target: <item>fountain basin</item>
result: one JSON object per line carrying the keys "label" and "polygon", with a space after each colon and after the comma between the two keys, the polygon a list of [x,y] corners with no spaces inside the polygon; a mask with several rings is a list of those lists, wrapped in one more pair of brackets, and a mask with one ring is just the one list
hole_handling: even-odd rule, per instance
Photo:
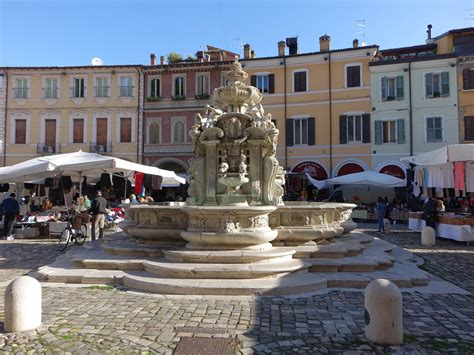
{"label": "fountain basin", "polygon": [[187,248],[194,249],[207,249],[214,250],[237,249],[269,249],[273,246],[269,243],[277,237],[278,232],[270,228],[268,220],[268,214],[277,208],[273,206],[186,206],[181,209],[188,215],[188,226],[187,230],[181,232],[182,238],[188,241]]}

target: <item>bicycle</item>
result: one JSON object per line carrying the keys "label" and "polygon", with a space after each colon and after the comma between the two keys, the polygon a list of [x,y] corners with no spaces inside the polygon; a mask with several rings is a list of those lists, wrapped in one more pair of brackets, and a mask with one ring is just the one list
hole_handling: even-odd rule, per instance
{"label": "bicycle", "polygon": [[78,217],[75,211],[69,211],[64,221],[67,222],[66,226],[62,233],[60,234],[58,242],[58,246],[60,251],[64,251],[67,247],[70,241],[74,242],[77,245],[83,245],[87,237],[87,224],[80,222],[81,223],[79,228],[74,228]]}

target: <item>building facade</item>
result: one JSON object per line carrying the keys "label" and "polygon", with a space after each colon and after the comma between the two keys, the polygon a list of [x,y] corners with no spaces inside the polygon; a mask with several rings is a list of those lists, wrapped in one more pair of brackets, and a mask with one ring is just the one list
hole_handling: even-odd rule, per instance
{"label": "building facade", "polygon": [[5,138],[5,148],[3,152],[3,165],[10,165],[42,155],[73,152],[80,150],[108,154],[136,162],[140,160],[139,140],[141,129],[141,111],[142,93],[140,89],[141,74],[139,66],[87,66],[83,67],[50,67],[2,68],[3,79],[6,90],[6,107],[3,111],[5,117],[3,130]]}
{"label": "building facade", "polygon": [[444,145],[459,143],[459,132],[457,98],[457,86],[456,57],[451,54],[436,54],[436,43],[418,46],[383,50],[378,52],[376,58],[370,64],[372,115],[372,170],[391,174],[401,178],[405,178],[405,165],[399,161],[401,157],[412,155],[434,150]]}
{"label": "building facade", "polygon": [[[377,46],[369,46],[359,47],[355,39],[352,48],[330,50],[330,37],[325,35],[320,38],[320,51],[315,53],[298,54],[296,39],[288,39],[278,43],[278,56],[266,58],[249,58],[245,54],[242,62],[254,85],[264,94],[263,105],[266,112],[270,112],[280,133],[277,155],[281,165],[291,172],[299,173],[308,172],[317,179],[321,179],[371,169],[370,118],[371,117],[369,63],[377,51]],[[285,47],[289,47],[287,55]]]}

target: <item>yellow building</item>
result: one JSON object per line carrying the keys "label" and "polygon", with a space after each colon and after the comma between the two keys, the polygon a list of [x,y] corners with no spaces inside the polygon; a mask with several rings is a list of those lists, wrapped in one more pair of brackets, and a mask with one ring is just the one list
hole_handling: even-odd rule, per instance
{"label": "yellow building", "polygon": [[[438,54],[449,54],[454,53],[457,58],[457,73],[459,124],[459,130],[460,143],[474,143],[474,27],[466,28],[451,30],[433,39],[438,47]],[[429,35],[428,42],[431,38],[431,29],[430,25],[428,31]]]}
{"label": "yellow building", "polygon": [[[377,50],[377,46],[358,47],[358,41],[354,39],[352,48],[330,50],[330,37],[326,35],[320,37],[320,52],[298,54],[296,37],[278,43],[278,57],[255,58],[249,44],[244,47],[243,69],[251,76],[252,84],[258,87],[264,95],[263,104],[265,111],[271,113],[280,133],[280,139],[277,155],[282,165],[292,172],[308,172],[318,179],[371,169],[370,121],[370,90],[369,63]],[[289,54],[285,54],[285,47],[289,47]]]}
{"label": "yellow building", "polygon": [[142,96],[140,89],[140,68],[136,66],[105,66],[64,67],[12,67],[0,68],[1,87],[0,94],[4,96],[5,104],[0,121],[4,122],[0,139],[4,141],[2,153],[2,165],[10,165],[42,155],[49,154],[66,153],[80,150],[108,154],[136,162],[140,160],[141,108]]}

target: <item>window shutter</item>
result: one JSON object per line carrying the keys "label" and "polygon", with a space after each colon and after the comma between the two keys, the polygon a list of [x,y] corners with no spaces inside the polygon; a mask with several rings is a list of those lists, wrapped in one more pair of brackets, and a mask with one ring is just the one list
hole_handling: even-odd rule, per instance
{"label": "window shutter", "polygon": [[468,68],[463,70],[463,90],[469,90],[470,88],[470,69]]}
{"label": "window shutter", "polygon": [[382,121],[375,121],[375,144],[377,145],[381,145],[382,143]]}
{"label": "window shutter", "polygon": [[255,86],[257,86],[257,79],[256,75],[251,75],[251,86],[257,87]]}
{"label": "window shutter", "polygon": [[432,77],[432,75],[431,73],[427,73],[426,75],[425,73],[425,96],[428,97],[433,97]]}
{"label": "window shutter", "polygon": [[310,145],[314,146],[315,144],[315,118],[313,117],[308,117],[308,145]]}
{"label": "window shutter", "polygon": [[275,75],[274,74],[270,74],[268,75],[269,85],[269,93],[272,94],[275,92],[274,85],[274,79]]}
{"label": "window shutter", "polygon": [[387,82],[386,77],[382,77],[381,82],[382,91],[381,92],[382,97],[382,101],[385,101],[387,98]]}
{"label": "window shutter", "polygon": [[131,142],[131,118],[121,118],[120,121],[120,142]]}
{"label": "window shutter", "polygon": [[340,118],[340,128],[339,126],[340,132],[340,144],[347,144],[347,116],[345,115],[341,115]]}
{"label": "window shutter", "polygon": [[23,120],[15,120],[15,144],[26,144],[26,122],[28,121],[21,119]]}
{"label": "window shutter", "polygon": [[74,119],[73,122],[73,143],[83,143],[84,135],[84,120],[82,119]]}
{"label": "window shutter", "polygon": [[465,130],[464,139],[466,141],[473,141],[474,139],[474,116],[467,116],[465,117],[464,118],[464,132]]}
{"label": "window shutter", "polygon": [[443,96],[449,96],[449,72],[442,72],[441,77],[442,95]]}
{"label": "window shutter", "polygon": [[370,114],[363,114],[362,117],[362,142],[365,143],[369,143],[371,142],[370,131]]}
{"label": "window shutter", "polygon": [[97,118],[96,121],[96,144],[99,145],[107,145],[107,118]]}
{"label": "window shutter", "polygon": [[400,100],[403,99],[404,95],[403,80],[403,76],[397,76],[396,79],[396,98]]}
{"label": "window shutter", "polygon": [[405,132],[404,123],[405,123],[404,119],[398,119],[397,122],[397,143],[400,144],[404,144],[405,142]]}
{"label": "window shutter", "polygon": [[292,146],[294,145],[293,140],[294,135],[293,132],[293,119],[287,119],[286,124],[286,146]]}

